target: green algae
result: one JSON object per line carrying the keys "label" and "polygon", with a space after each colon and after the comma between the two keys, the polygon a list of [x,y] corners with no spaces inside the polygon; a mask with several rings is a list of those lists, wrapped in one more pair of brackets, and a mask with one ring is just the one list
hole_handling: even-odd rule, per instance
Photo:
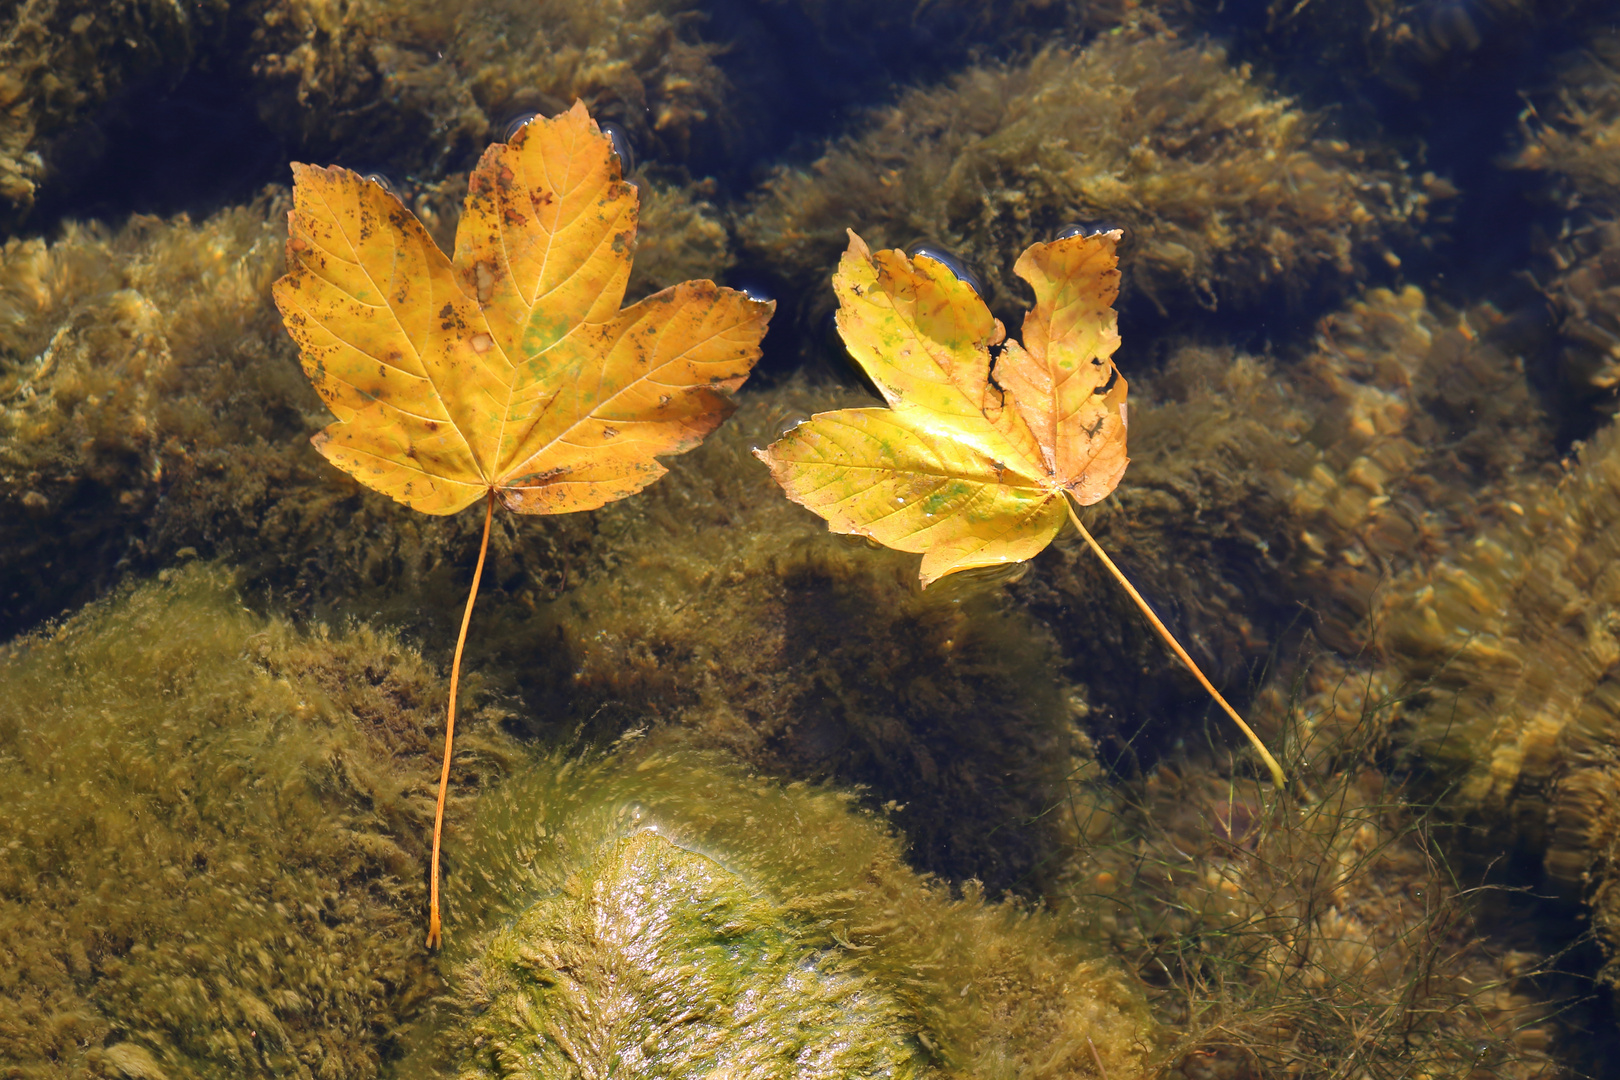
{"label": "green algae", "polygon": [[1079,50],[1051,47],[1025,62],[969,68],[938,87],[913,88],[855,132],[831,143],[812,167],[778,169],[754,196],[738,228],[743,245],[803,290],[818,288],[851,226],[876,249],[927,241],[945,246],[982,272],[992,309],[1013,311],[1024,294],[1008,273],[1018,252],[1072,224],[1125,229],[1121,258],[1126,303],[1136,294],[1182,317],[1219,305],[1248,303],[1275,289],[1300,294],[1321,280],[1342,283],[1427,213],[1421,185],[1378,152],[1315,136],[1316,120],[1227,59],[1217,47],[1131,32],[1102,36]]}
{"label": "green algae", "polygon": [[1451,788],[1450,810],[1482,830],[1481,843],[1533,853],[1543,861],[1549,880],[1592,904],[1594,923],[1610,959],[1604,977],[1612,984],[1620,980],[1620,884],[1616,822],[1620,820],[1620,791],[1613,751],[1620,734],[1620,697],[1615,694],[1613,670],[1620,651],[1614,629],[1617,604],[1615,521],[1620,500],[1620,434],[1612,425],[1587,444],[1561,484],[1526,482],[1504,494],[1518,510],[1456,546],[1429,566],[1414,567],[1393,591],[1412,600],[1385,610],[1386,685],[1413,687],[1398,711],[1403,754]]}
{"label": "green algae", "polygon": [[478,999],[468,1033],[476,1049],[458,1075],[516,1076],[607,1075],[622,1069],[650,1078],[708,1075],[807,1077],[916,1077],[923,1072],[921,1048],[911,1036],[898,1005],[871,979],[840,971],[827,955],[793,933],[781,912],[716,863],[646,830],[621,840],[557,894],[539,900],[491,940],[477,962]]}
{"label": "green algae", "polygon": [[421,1076],[458,1061],[461,1075],[600,1075],[637,1065],[656,1075],[700,1075],[710,1061],[744,1076],[833,1075],[1065,1076],[1137,1075],[1151,1054],[1157,1035],[1130,980],[1107,958],[1068,935],[1057,920],[1010,903],[992,904],[971,883],[958,895],[905,866],[902,847],[883,819],[859,810],[846,793],[750,775],[723,755],[693,750],[686,739],[654,735],[584,759],[543,758],[486,799],[447,886],[450,957],[459,960],[447,1014],[404,1072]]}
{"label": "green algae", "polygon": [[1216,1077],[1335,1076],[1348,1060],[1373,1075],[1490,1076],[1524,1078],[1550,1074],[1549,1046],[1568,1031],[1535,980],[1546,971],[1545,958],[1485,934],[1489,899],[1460,885],[1458,865],[1447,860],[1436,810],[1371,766],[1382,727],[1375,713],[1362,714],[1360,726],[1327,731],[1310,716],[1345,688],[1345,669],[1329,655],[1303,681],[1326,687],[1322,696],[1276,687],[1300,737],[1288,741],[1298,753],[1284,760],[1295,790],[1280,793],[1191,752],[1114,791],[1096,806],[1091,840],[1068,865],[1074,916],[1101,933],[1144,974],[1149,1001],[1170,1029],[1169,1080],[1203,1080]]}
{"label": "green algae", "polygon": [[[236,600],[229,574],[195,566],[156,583],[125,589],[47,633],[18,639],[0,649],[0,769],[12,832],[0,865],[0,1056],[12,1076],[235,1076],[374,1077],[398,1051],[398,1039],[442,983],[421,943],[427,837],[431,826],[443,682],[398,639],[361,628],[336,634],[251,615]],[[483,779],[499,773],[513,749],[475,709],[454,772],[453,822],[463,815],[466,795]]]}

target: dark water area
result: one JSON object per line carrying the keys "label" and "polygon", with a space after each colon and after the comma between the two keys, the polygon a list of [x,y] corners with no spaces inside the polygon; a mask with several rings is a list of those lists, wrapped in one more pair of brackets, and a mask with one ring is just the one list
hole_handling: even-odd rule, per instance
{"label": "dark water area", "polygon": [[[13,830],[0,840],[0,1075],[23,1077],[1052,1077],[1185,1080],[1618,1077],[1620,929],[1620,14],[1604,0],[1016,0],[631,0],[607,6],[566,0],[37,0],[0,6],[0,780]],[[614,312],[611,265],[641,314],[707,303],[703,333],[671,322],[656,341],[695,356],[598,402],[592,366]],[[557,199],[595,236],[579,270],[526,294],[524,244]],[[588,411],[523,462],[501,458],[577,402]],[[1064,349],[1110,375],[1065,398]],[[500,251],[461,224],[500,206]],[[436,278],[413,221],[456,263]],[[498,395],[546,404],[490,420]]]}

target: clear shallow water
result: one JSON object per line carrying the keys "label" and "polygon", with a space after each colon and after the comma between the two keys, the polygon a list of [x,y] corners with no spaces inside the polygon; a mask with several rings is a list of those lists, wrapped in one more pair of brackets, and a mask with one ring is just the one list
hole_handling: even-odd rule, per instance
{"label": "clear shallow water", "polygon": [[[631,818],[641,754],[698,755],[661,790],[677,847],[711,858],[751,898],[756,967],[712,982],[716,1044],[751,1045],[718,1002],[782,990],[774,959],[818,970],[816,1023],[877,1040],[864,1068],[1096,1075],[1333,1075],[1360,1054],[1367,1075],[1603,1073],[1614,1024],[1606,964],[1612,827],[1611,336],[1617,87],[1600,6],[1409,3],[1375,21],[1349,9],[765,5],[590,10],[489,2],[452,14],[413,4],[81,11],[67,3],[10,11],[5,67],[19,120],[4,161],[8,240],[0,280],[0,618],[8,701],[0,754],[23,823],[4,865],[10,980],[0,1055],[22,1074],[384,1073],[506,1066],[471,1043],[519,1047],[531,1011],[561,1008],[521,973],[664,971],[663,948],[726,948],[727,932],[686,925],[644,955],[570,937],[595,895],[542,881],[658,881],[655,863],[602,863]],[[482,522],[417,516],[336,474],[306,442],[326,421],[267,294],[281,270],[289,159],[376,170],[448,248],[469,167],[514,114],[560,110],[578,94],[634,145],[643,212],[634,294],[705,275],[778,300],[765,355],[729,423],[643,495],[585,515],[499,521],[469,649],[470,688],[447,845],[452,944],[440,957],[419,947],[426,847],[448,661]],[[1028,300],[1009,268],[1023,247],[1076,223],[1123,227],[1120,367],[1132,385],[1131,469],[1087,523],[1299,779],[1281,795],[1071,534],[1022,570],[915,588],[916,560],[840,539],[781,496],[749,451],[813,412],[869,400],[830,326],[829,277],[850,226],[880,247],[930,243],[965,261],[1010,329]],[[743,805],[796,780],[831,785],[818,811],[871,865],[789,846],[808,811]],[[571,899],[541,919],[528,968],[493,943],[556,888]],[[572,814],[595,822],[562,850],[533,823]],[[642,1072],[702,1058],[635,1037]],[[787,1043],[756,1031],[765,1076]],[[862,839],[880,814],[897,839]]]}

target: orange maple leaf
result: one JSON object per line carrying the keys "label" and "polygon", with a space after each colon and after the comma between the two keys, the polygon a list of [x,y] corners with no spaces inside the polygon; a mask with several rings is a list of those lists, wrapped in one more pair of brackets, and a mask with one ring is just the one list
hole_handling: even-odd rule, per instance
{"label": "orange maple leaf", "polygon": [[542,514],[592,509],[643,489],[666,471],[656,457],[693,448],[734,409],[730,398],[760,355],[760,341],[774,306],[707,281],[686,281],[621,310],[636,236],[638,196],[624,180],[611,143],[578,102],[566,114],[529,121],[508,143],[491,145],[472,174],[453,261],[439,250],[416,217],[385,189],[345,169],[294,164],[295,194],[287,250],[289,272],[274,285],[274,295],[310,380],[338,419],[312,440],[324,457],[365,484],[427,514],[451,514],[485,500],[483,540],[453,660],[445,747],[433,841],[429,946],[439,943],[438,864],[461,655],[487,549],[495,500],[519,513]]}

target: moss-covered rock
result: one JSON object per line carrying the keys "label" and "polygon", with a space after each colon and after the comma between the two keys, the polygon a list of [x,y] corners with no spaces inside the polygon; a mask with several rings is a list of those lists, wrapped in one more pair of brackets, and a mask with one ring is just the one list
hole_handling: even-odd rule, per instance
{"label": "moss-covered rock", "polygon": [[1156,1033],[1133,986],[1109,960],[1065,937],[1056,919],[1009,904],[988,904],[972,885],[958,897],[905,866],[900,844],[881,818],[855,810],[848,795],[763,779],[667,738],[654,737],[587,760],[543,759],[486,802],[449,884],[452,957],[461,957],[448,1014],[404,1073],[423,1076],[453,1061],[463,1076],[555,1076],[546,1066],[671,1077],[724,1068],[746,1076],[1000,1076],[1129,1077],[1144,1071]]}
{"label": "moss-covered rock", "polygon": [[1344,282],[1368,255],[1379,256],[1408,224],[1423,220],[1427,198],[1394,162],[1315,134],[1316,119],[1272,92],[1213,45],[1183,43],[1167,37],[1124,33],[1106,36],[1077,51],[1051,47],[1025,63],[974,67],[940,86],[910,90],[857,133],[837,141],[808,169],[782,168],[767,180],[739,224],[741,240],[759,261],[803,289],[825,290],[824,281],[851,226],[876,249],[928,241],[967,259],[984,279],[989,304],[1004,315],[1025,301],[1009,269],[1030,242],[1049,239],[1066,225],[1124,227],[1121,262],[1126,292],[1183,315],[1220,304],[1243,303],[1271,290],[1299,293],[1323,281]]}
{"label": "moss-covered rock", "polygon": [[645,154],[681,160],[695,137],[719,137],[725,80],[712,60],[718,46],[698,37],[702,21],[688,0],[636,0],[602,5],[568,0],[479,0],[451,9],[432,0],[261,0],[252,6],[252,43],[245,59],[260,87],[264,118],[305,154],[327,159],[340,154],[437,176],[497,138],[509,120],[525,111],[555,114],[581,98],[599,120],[620,124]]}
{"label": "moss-covered rock", "polygon": [[[54,630],[0,648],[0,770],[12,831],[0,868],[0,1057],[14,1076],[241,1076],[374,1077],[441,982],[424,946],[426,865],[443,728],[444,681],[396,638],[366,630],[304,632],[245,612],[224,573],[194,567],[99,603]],[[449,817],[461,820],[469,793],[515,750],[475,708],[459,732]]]}
{"label": "moss-covered rock", "polygon": [[[292,360],[265,290],[279,271],[284,197],[272,194],[253,206],[222,213],[202,225],[137,218],[116,233],[98,225],[68,226],[56,242],[10,240],[0,252],[0,585],[0,634],[12,632],[104,588],[119,561],[133,555],[178,491],[182,499],[199,496],[199,481],[237,468],[238,498],[262,492],[287,465],[265,467],[312,421],[316,403]],[[196,546],[199,538],[182,540],[174,547]]]}
{"label": "moss-covered rock", "polygon": [[619,840],[550,897],[543,897],[490,940],[467,980],[478,988],[466,1039],[474,1048],[459,1076],[564,1076],[571,1068],[604,1076],[626,1067],[649,1079],[721,1072],[766,1077],[914,1077],[924,1072],[923,1055],[898,1004],[875,979],[839,970],[836,957],[793,932],[792,916],[710,858],[678,847],[650,830]]}

